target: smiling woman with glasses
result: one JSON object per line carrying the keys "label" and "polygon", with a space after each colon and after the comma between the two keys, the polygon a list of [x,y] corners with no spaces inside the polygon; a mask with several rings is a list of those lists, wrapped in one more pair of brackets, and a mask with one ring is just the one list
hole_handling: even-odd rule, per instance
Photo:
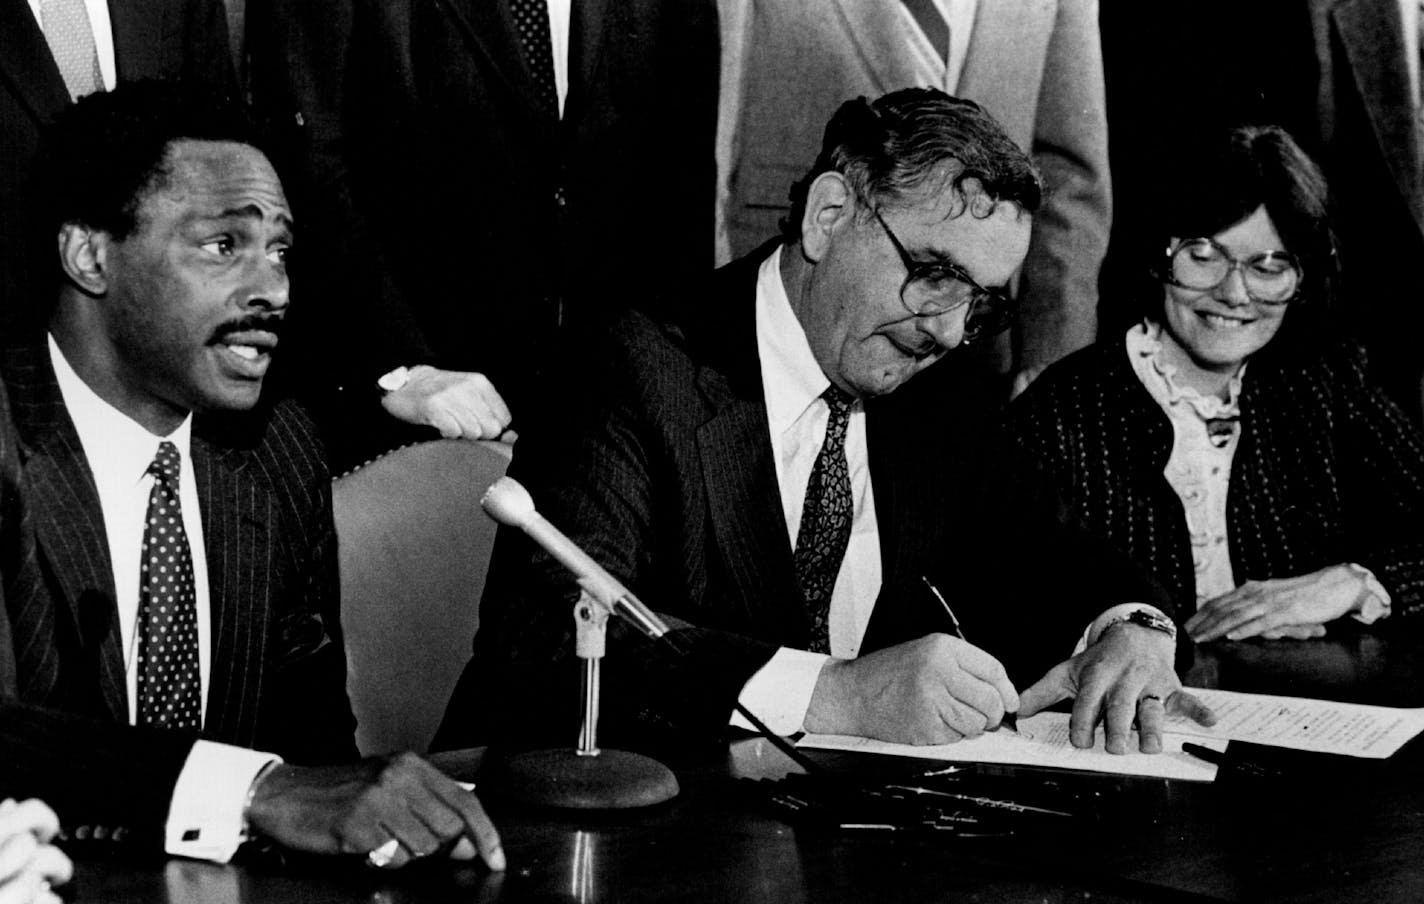
{"label": "smiling woman with glasses", "polygon": [[1139,238],[1145,280],[1138,322],[1051,368],[1011,408],[1008,422],[1017,439],[1042,465],[1083,523],[1146,567],[1167,587],[1178,607],[1173,614],[1196,642],[1252,638],[1313,638],[1338,629],[1335,620],[1415,626],[1424,614],[1424,439],[1366,375],[1363,357],[1330,321],[1337,271],[1323,174],[1286,133],[1277,127],[1243,127],[1183,148],[1154,199],[1155,230]]}

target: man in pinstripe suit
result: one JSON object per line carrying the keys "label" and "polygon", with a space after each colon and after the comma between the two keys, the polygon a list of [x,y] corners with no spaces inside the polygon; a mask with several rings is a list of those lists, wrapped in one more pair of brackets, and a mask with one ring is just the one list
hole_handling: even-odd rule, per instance
{"label": "man in pinstripe suit", "polygon": [[[286,260],[294,222],[278,177],[237,112],[166,85],[138,83],[82,99],[56,122],[40,169],[49,211],[42,228],[57,239],[59,273],[47,332],[2,351],[0,366],[13,411],[22,505],[34,535],[6,514],[11,559],[0,649],[0,697],[19,698],[0,720],[0,758],[8,767],[0,791],[48,797],[68,826],[98,824],[89,834],[161,843],[168,852],[225,861],[252,830],[303,850],[373,852],[376,865],[397,864],[443,847],[499,864],[498,842],[476,799],[414,756],[314,770],[282,763],[325,764],[356,759],[338,618],[335,543],[327,474],[312,424],[291,402],[256,408],[288,302]],[[96,749],[121,765],[98,768]]]}

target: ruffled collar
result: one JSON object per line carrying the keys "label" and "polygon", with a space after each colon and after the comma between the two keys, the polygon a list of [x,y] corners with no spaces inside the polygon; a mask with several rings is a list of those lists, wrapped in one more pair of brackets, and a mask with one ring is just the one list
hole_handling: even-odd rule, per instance
{"label": "ruffled collar", "polygon": [[[1193,387],[1180,384],[1177,380],[1177,367],[1165,360],[1161,338],[1161,325],[1148,320],[1129,329],[1126,335],[1126,349],[1135,370],[1154,396],[1167,405],[1187,405],[1203,420],[1207,422],[1240,418],[1239,400],[1246,364],[1242,365],[1228,383],[1228,398],[1223,400],[1213,395],[1204,395]],[[1149,374],[1156,378],[1149,380]]]}

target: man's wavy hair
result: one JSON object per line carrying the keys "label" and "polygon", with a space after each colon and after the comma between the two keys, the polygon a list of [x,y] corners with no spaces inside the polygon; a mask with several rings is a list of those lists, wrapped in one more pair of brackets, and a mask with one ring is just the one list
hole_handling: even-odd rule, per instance
{"label": "man's wavy hair", "polygon": [[[859,197],[877,206],[882,203],[893,205],[949,187],[975,216],[990,216],[995,202],[1012,202],[1028,213],[1037,211],[1043,196],[1042,179],[1028,156],[978,104],[928,88],[908,88],[886,94],[873,101],[862,96],[841,105],[826,127],[820,154],[809,172],[790,189],[791,210],[780,226],[787,241],[798,241],[810,186],[823,172],[841,172]],[[966,181],[976,180],[984,198],[993,203],[981,204],[966,195]]]}

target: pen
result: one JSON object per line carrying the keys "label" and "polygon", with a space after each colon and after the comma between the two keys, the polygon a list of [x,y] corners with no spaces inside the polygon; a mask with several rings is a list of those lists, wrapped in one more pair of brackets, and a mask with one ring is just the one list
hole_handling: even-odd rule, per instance
{"label": "pen", "polygon": [[[921,579],[930,593],[939,603],[948,617],[955,635],[961,640],[968,642],[962,630],[959,622],[946,600],[937,588],[926,576],[922,574]],[[1001,720],[1001,726],[1017,733],[1017,712],[1005,712]]]}

